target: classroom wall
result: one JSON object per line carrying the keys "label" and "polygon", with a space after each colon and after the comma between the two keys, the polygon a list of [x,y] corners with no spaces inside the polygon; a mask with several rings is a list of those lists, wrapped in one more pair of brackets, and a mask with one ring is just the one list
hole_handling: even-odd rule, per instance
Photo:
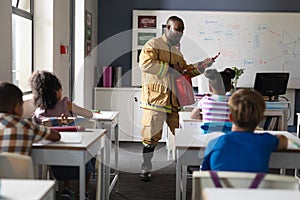
{"label": "classroom wall", "polygon": [[[291,0],[287,1],[283,0],[254,0],[250,1],[230,0],[208,0],[210,1],[202,0],[158,0],[145,1],[137,0],[112,0],[108,1],[104,0],[100,0],[98,5],[99,7],[99,17],[98,43],[100,44],[117,34],[130,30],[132,27],[132,9],[169,10],[202,10],[225,11],[258,11],[265,12],[263,11],[294,12],[300,12],[300,1],[296,0]],[[110,64],[113,65],[119,65],[123,66],[123,71],[127,76],[123,80],[123,86],[131,86],[131,77],[130,73],[127,73],[131,68],[131,52],[121,55]],[[109,52],[113,52],[118,50],[121,46],[116,45],[110,46],[110,50],[99,51],[99,57],[104,57]],[[131,49],[132,44],[131,37],[125,35],[121,45],[126,45]],[[104,66],[107,61],[99,59],[98,63],[98,67]],[[300,111],[300,106],[295,102],[295,112]],[[298,99],[290,99],[290,101],[297,102]],[[296,90],[296,95],[298,91]]]}
{"label": "classroom wall", "polygon": [[12,69],[12,21],[11,12],[12,14],[11,0],[1,0],[0,3],[0,25],[1,29],[0,36],[0,53],[1,51],[0,58],[1,62],[0,69],[0,80],[11,81],[12,81],[11,71]]}
{"label": "classroom wall", "polygon": [[[82,106],[88,109],[92,109],[93,103],[93,89],[95,85],[94,77],[97,60],[97,48],[94,47],[97,45],[98,17],[98,0],[86,0],[84,1],[76,1],[75,5],[75,9],[78,14],[75,18],[75,65],[74,90],[74,102],[78,105]],[[86,57],[85,46],[85,16],[87,10],[92,16],[92,50],[90,55]]]}
{"label": "classroom wall", "polygon": [[61,81],[64,96],[69,96],[70,70],[69,54],[60,54],[60,45],[67,45],[69,48],[70,46],[70,0],[54,0],[53,5],[53,69],[52,69]]}
{"label": "classroom wall", "polygon": [[[283,0],[254,0],[250,1],[228,0],[212,0],[208,1],[204,0],[163,0],[165,1],[157,0],[146,1],[136,0],[112,0],[108,1],[104,0],[99,0],[99,23],[98,40],[99,44],[115,35],[131,29],[132,27],[132,9],[145,9],[158,10],[162,9],[169,10],[195,10],[240,11],[275,11],[296,12],[300,11],[300,1],[294,0],[285,1]],[[123,66],[123,72],[126,72],[131,69],[131,52],[121,55],[112,62],[112,65],[119,65]],[[120,47],[119,45],[110,46],[111,50],[104,50],[99,52],[100,57],[106,57],[102,55],[104,54],[117,51]],[[131,37],[124,33],[124,40],[122,41],[122,45],[128,45],[131,49]],[[131,74],[127,77],[129,78],[123,79],[123,86],[131,86]],[[99,62],[98,66],[103,66],[107,64],[105,60],[101,59]]]}
{"label": "classroom wall", "polygon": [[86,10],[88,10],[92,15],[92,48],[95,50],[92,50],[91,55],[86,57],[85,60],[85,74],[84,80],[85,87],[84,92],[84,96],[86,99],[83,105],[84,105],[85,108],[93,109],[93,98],[94,92],[93,88],[95,85],[95,69],[97,65],[97,48],[93,48],[97,46],[97,42],[98,22],[98,0],[86,0]]}

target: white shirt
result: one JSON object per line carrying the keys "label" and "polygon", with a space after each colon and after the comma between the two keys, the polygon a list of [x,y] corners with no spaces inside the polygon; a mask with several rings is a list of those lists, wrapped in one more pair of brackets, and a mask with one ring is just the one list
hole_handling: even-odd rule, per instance
{"label": "white shirt", "polygon": [[204,96],[198,103],[198,107],[202,110],[203,122],[229,122],[229,117],[230,109],[229,111],[228,101],[229,97],[228,96],[218,95],[214,95],[210,96]]}

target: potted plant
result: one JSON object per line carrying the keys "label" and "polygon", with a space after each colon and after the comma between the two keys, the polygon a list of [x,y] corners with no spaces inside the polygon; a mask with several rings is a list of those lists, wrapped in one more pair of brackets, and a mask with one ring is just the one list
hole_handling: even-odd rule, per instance
{"label": "potted plant", "polygon": [[235,74],[234,81],[233,82],[234,86],[234,90],[236,90],[238,80],[242,74],[243,74],[245,69],[240,69],[234,66],[233,68],[232,66],[232,70],[234,70]]}

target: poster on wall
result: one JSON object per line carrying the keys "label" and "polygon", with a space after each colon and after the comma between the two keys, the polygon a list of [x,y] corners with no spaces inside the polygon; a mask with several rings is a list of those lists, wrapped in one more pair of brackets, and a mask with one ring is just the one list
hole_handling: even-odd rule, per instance
{"label": "poster on wall", "polygon": [[91,13],[90,13],[87,11],[85,11],[85,56],[90,56],[92,48],[92,17]]}
{"label": "poster on wall", "polygon": [[145,33],[141,32],[139,33],[138,34],[138,45],[142,46],[149,40],[155,37],[156,37],[156,33]]}
{"label": "poster on wall", "polygon": [[138,16],[138,28],[150,28],[155,29],[156,27],[157,21],[156,16]]}

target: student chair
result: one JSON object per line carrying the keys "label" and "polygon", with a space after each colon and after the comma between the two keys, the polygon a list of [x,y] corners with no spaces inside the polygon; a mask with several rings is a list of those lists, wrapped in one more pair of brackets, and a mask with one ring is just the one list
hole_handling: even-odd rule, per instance
{"label": "student chair", "polygon": [[32,159],[30,156],[18,154],[16,153],[15,153],[4,152],[0,153],[0,178],[4,178],[25,179],[34,179],[34,171],[33,166]]}
{"label": "student chair", "polygon": [[78,126],[91,129],[96,129],[98,127],[97,122],[97,121],[93,119],[83,118],[76,118],[75,121],[75,125]]}
{"label": "student chair", "polygon": [[34,105],[33,100],[33,94],[27,94],[29,95],[24,95],[23,98],[23,117],[26,118],[31,118],[32,114],[32,112],[33,114],[36,108]]}
{"label": "student chair", "polygon": [[215,187],[238,188],[246,188],[269,189],[280,189],[295,190],[299,190],[299,186],[298,179],[294,177],[290,176],[271,174],[253,173],[243,172],[221,171],[215,172],[217,171],[194,171],[192,177],[192,200],[203,200],[202,193],[202,189],[208,187]]}

